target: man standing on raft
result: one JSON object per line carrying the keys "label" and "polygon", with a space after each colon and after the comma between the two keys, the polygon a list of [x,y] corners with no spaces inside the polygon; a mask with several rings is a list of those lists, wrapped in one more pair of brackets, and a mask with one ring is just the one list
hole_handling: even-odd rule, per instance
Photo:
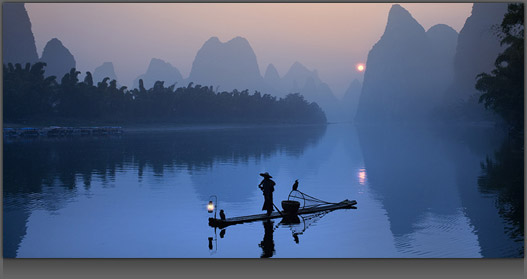
{"label": "man standing on raft", "polygon": [[263,193],[265,200],[263,205],[262,210],[266,210],[268,216],[272,214],[273,208],[273,196],[274,186],[276,185],[274,181],[270,179],[273,176],[270,176],[268,172],[264,172],[266,173],[260,173],[260,176],[264,177],[264,178],[258,186],[263,192]]}

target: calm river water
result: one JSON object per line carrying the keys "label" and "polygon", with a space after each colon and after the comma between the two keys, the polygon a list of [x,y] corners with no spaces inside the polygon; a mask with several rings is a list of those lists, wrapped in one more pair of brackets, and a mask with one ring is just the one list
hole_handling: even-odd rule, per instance
{"label": "calm river water", "polygon": [[[407,258],[468,257],[521,257],[523,253],[523,200],[523,176],[520,189],[493,187],[484,181],[502,181],[493,174],[491,180],[485,171],[486,160],[500,162],[496,157],[504,139],[494,128],[356,127],[350,124],[334,124],[325,126],[192,129],[160,132],[129,132],[119,137],[97,138],[43,139],[4,141],[3,175],[4,197],[4,257],[35,258],[166,258],[256,258],[260,257],[329,258],[349,257],[356,258],[403,257]],[[275,205],[287,198],[294,180],[298,178],[301,191],[327,201],[358,200],[357,209],[338,210],[324,214],[306,216],[297,224],[284,224],[275,218],[272,223],[258,222],[231,226],[222,231],[209,227],[206,207],[211,195],[217,195],[219,208],[229,217],[262,213],[263,196],[257,186],[262,178],[257,174],[268,171],[277,184],[274,196]],[[514,198],[520,195],[521,199],[521,214],[509,214],[517,203]]]}

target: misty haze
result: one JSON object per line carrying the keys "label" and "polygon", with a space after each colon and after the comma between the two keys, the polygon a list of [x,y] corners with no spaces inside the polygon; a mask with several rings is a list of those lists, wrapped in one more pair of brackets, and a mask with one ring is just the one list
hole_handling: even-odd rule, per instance
{"label": "misty haze", "polygon": [[6,258],[478,258],[520,258],[524,256],[524,24],[523,4],[493,3],[390,4],[208,3],[137,4],[125,3],[3,3],[3,37],[3,251]]}

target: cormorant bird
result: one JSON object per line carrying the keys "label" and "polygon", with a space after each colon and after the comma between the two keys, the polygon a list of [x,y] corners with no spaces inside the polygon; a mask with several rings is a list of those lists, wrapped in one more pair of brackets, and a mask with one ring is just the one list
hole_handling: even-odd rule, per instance
{"label": "cormorant bird", "polygon": [[226,217],[223,209],[219,211],[221,212],[219,213],[221,220],[226,220]]}
{"label": "cormorant bird", "polygon": [[298,188],[298,180],[295,180],[295,182],[292,187],[293,191],[296,191]]}

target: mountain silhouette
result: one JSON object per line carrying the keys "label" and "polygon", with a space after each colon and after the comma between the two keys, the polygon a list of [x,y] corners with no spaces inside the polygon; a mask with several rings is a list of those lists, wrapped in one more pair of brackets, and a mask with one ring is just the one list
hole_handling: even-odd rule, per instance
{"label": "mountain silhouette", "polygon": [[98,84],[97,83],[102,81],[104,78],[109,77],[110,81],[115,79],[117,81],[117,77],[115,73],[114,67],[112,62],[104,62],[102,65],[96,68],[95,69],[93,73],[93,78],[94,84]]}
{"label": "mountain silhouette", "polygon": [[72,69],[76,67],[76,62],[73,55],[71,53],[62,43],[62,42],[55,37],[48,42],[44,48],[40,61],[47,63],[47,67],[45,69],[45,76],[56,76],[58,81],[60,81],[62,77]]}
{"label": "mountain silhouette", "polygon": [[[445,25],[438,25],[433,27],[427,32],[412,16],[406,9],[396,4],[390,9],[387,25],[384,33],[378,42],[373,46],[368,55],[362,90],[355,120],[359,122],[409,122],[422,121],[431,117],[431,112],[438,104],[443,90],[434,87],[440,87],[449,82],[445,78],[447,72],[452,69],[454,50],[458,34],[451,28]],[[438,40],[442,40],[438,46]]]}
{"label": "mountain silhouette", "polygon": [[183,77],[177,68],[173,66],[169,63],[157,58],[152,58],[145,74],[138,76],[134,81],[134,88],[139,88],[139,79],[143,79],[144,84],[145,88],[151,88],[156,81],[164,81],[166,86],[176,83],[180,83],[183,81]]}
{"label": "mountain silhouette", "polygon": [[268,84],[270,87],[275,88],[275,92],[277,92],[277,96],[281,97],[290,93],[300,93],[308,102],[316,102],[326,113],[328,120],[333,121],[341,118],[341,112],[337,100],[328,84],[324,83],[319,77],[317,70],[310,70],[298,61],[293,63],[285,75],[281,78],[279,82],[275,84]]}
{"label": "mountain silhouette", "polygon": [[248,41],[244,38],[240,37],[236,37],[223,44],[217,37],[213,37],[206,41],[197,53],[192,65],[192,67],[188,81],[205,86],[212,86],[222,91],[230,91],[234,89],[241,91],[245,89],[254,90],[261,90],[264,82],[259,70],[256,56]]}
{"label": "mountain silhouette", "polygon": [[503,47],[500,46],[500,40],[497,36],[495,26],[499,26],[507,9],[507,3],[475,3],[473,6],[471,16],[469,16],[459,34],[454,63],[454,80],[447,92],[444,99],[448,103],[457,102],[460,100],[466,100],[471,96],[479,93],[475,88],[476,76],[483,72],[489,73],[494,67],[494,63],[499,53],[503,51]]}
{"label": "mountain silhouette", "polygon": [[197,54],[193,63],[189,78],[185,80],[185,83],[193,82],[205,86],[211,86],[220,91],[230,91],[234,89],[241,91],[245,89],[252,91],[256,90],[263,93],[272,94],[280,98],[284,97],[290,93],[300,93],[308,102],[316,102],[326,113],[329,119],[333,118],[332,111],[337,105],[337,101],[328,85],[321,81],[316,70],[310,70],[297,61],[281,79],[273,64],[268,65],[263,78],[260,73],[256,55],[246,38],[238,37],[224,43],[215,36],[206,41]]}
{"label": "mountain silhouette", "polygon": [[273,64],[269,64],[265,72],[264,76],[264,80],[266,84],[271,86],[278,87],[281,79],[277,70]]}
{"label": "mountain silhouette", "polygon": [[319,77],[317,70],[310,70],[299,62],[295,62],[283,77],[278,86],[279,90],[282,94],[295,93],[299,93],[304,96],[305,99],[310,102],[316,102],[325,112],[328,120],[331,122],[337,121],[342,119],[342,108],[339,103],[328,84],[323,82]]}
{"label": "mountain silhouette", "polygon": [[358,79],[354,79],[350,84],[344,95],[342,99],[343,110],[344,114],[343,116],[343,120],[348,121],[353,120],[356,114],[357,108],[362,87],[361,83]]}
{"label": "mountain silhouette", "polygon": [[38,56],[36,48],[34,36],[31,29],[31,22],[25,8],[24,3],[3,3],[2,27],[3,33],[3,64],[14,63],[12,64],[19,63],[23,65],[27,63],[34,63],[38,61]]}
{"label": "mountain silhouette", "polygon": [[301,88],[305,87],[305,86],[309,79],[311,79],[315,87],[322,83],[318,76],[318,72],[315,70],[311,70],[307,69],[304,65],[298,62],[295,62],[283,77],[279,86],[285,91],[288,93],[293,92],[299,92]]}
{"label": "mountain silhouette", "polygon": [[458,38],[458,34],[452,27],[442,24],[437,24],[439,25],[432,26],[426,33],[429,43],[429,63],[434,66],[433,73],[435,78],[430,80],[429,87],[430,93],[434,103],[440,105],[445,91],[452,82],[454,75],[454,59]]}

